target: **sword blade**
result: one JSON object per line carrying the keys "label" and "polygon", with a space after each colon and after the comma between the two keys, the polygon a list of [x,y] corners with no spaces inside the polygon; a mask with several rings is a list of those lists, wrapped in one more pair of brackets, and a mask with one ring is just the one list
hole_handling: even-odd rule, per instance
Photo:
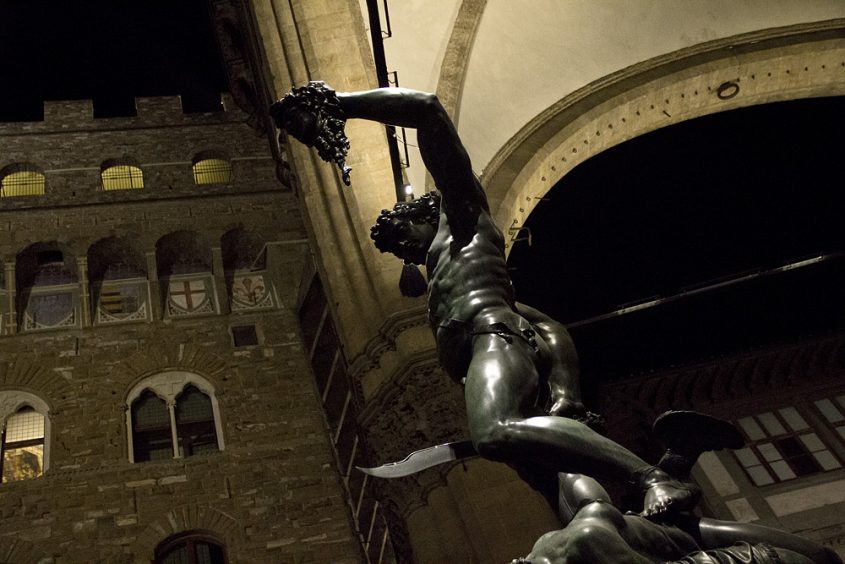
{"label": "sword blade", "polygon": [[355,467],[366,474],[381,478],[396,478],[408,476],[434,466],[476,455],[477,452],[469,439],[434,446],[415,451],[400,461],[388,463],[377,467],[371,468]]}

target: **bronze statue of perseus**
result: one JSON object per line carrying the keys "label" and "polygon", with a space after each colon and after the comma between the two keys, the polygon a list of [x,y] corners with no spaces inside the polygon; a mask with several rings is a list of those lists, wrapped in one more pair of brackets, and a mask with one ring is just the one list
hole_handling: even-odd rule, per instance
{"label": "bronze statue of perseus", "polygon": [[[469,157],[448,114],[434,94],[399,88],[385,88],[363,92],[333,93],[327,104],[335,114],[336,124],[348,119],[365,119],[417,130],[418,147],[439,193],[427,195],[383,212],[370,234],[378,248],[410,263],[425,265],[428,276],[428,313],[441,365],[453,380],[464,384],[470,436],[479,454],[487,459],[553,471],[578,473],[621,480],[639,489],[644,497],[644,515],[659,517],[692,507],[699,496],[697,487],[674,479],[659,467],[650,465],[627,449],[591,429],[584,421],[589,417],[581,401],[577,355],[566,327],[538,311],[516,302],[505,259],[503,234],[493,221],[485,193],[473,171]],[[270,108],[277,126],[307,145],[318,139],[340,139],[335,132],[324,132],[325,116],[304,93],[314,87],[323,96],[328,89],[322,82],[297,89]],[[548,390],[549,405],[539,405],[536,401],[542,390]]]}

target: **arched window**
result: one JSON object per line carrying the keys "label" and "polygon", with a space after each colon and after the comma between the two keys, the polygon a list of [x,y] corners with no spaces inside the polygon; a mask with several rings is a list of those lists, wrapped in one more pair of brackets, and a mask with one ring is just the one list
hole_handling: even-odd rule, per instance
{"label": "arched window", "polygon": [[47,404],[38,397],[26,392],[16,391],[1,391],[0,396],[0,420],[2,424],[2,436],[0,436],[0,479],[3,483],[35,478],[43,474],[48,465],[49,457],[49,420],[46,416],[49,412]]}
{"label": "arched window", "polygon": [[193,166],[193,173],[195,184],[199,185],[210,184],[227,184],[231,182],[232,178],[232,168],[229,162],[220,158],[204,158],[195,162]]}
{"label": "arched window", "polygon": [[0,181],[0,197],[9,197],[43,195],[45,192],[45,175],[30,165],[13,165],[5,170]]}
{"label": "arched window", "polygon": [[159,544],[155,551],[155,564],[226,564],[227,560],[224,545],[212,535],[200,532],[188,532],[171,537]]}
{"label": "arched window", "polygon": [[103,165],[101,176],[103,189],[107,191],[112,190],[137,189],[143,188],[143,174],[141,169],[137,166],[126,164]]}
{"label": "arched window", "polygon": [[137,462],[188,457],[224,449],[218,403],[212,386],[207,380],[195,374],[178,371],[169,371],[151,376],[136,384],[127,396],[127,422],[130,462]]}

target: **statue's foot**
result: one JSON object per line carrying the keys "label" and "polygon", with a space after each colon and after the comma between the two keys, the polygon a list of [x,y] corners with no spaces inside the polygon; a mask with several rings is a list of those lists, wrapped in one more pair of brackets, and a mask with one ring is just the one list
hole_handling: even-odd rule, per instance
{"label": "statue's foot", "polygon": [[641,513],[642,516],[652,520],[664,520],[685,511],[691,511],[697,504],[701,496],[701,490],[694,484],[669,479],[656,482],[649,486],[645,492],[644,509]]}
{"label": "statue's foot", "polygon": [[639,515],[654,520],[664,520],[685,511],[691,511],[699,501],[701,494],[700,489],[694,484],[680,481],[673,478],[659,467],[652,466],[640,470],[634,474],[633,481],[644,493],[643,511]]}

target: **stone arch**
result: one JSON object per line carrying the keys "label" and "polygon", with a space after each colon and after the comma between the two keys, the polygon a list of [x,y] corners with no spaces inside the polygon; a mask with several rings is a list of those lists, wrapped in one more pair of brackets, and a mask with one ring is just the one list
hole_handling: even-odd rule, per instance
{"label": "stone arch", "polygon": [[467,68],[472,50],[473,42],[479,27],[487,0],[462,0],[441,64],[436,91],[441,103],[451,117],[454,123],[458,124],[461,97]]}
{"label": "stone arch", "polygon": [[159,277],[165,277],[175,274],[182,274],[194,272],[212,272],[212,255],[210,246],[198,232],[189,230],[178,230],[162,236],[155,244],[157,269]]}
{"label": "stone arch", "polygon": [[181,370],[194,373],[211,382],[219,394],[225,378],[224,374],[228,366],[227,362],[222,358],[202,347],[192,344],[181,344],[175,345],[160,343],[155,354],[151,354],[147,351],[138,352],[127,358],[119,365],[119,369],[130,377],[128,384],[129,389],[143,379],[153,374],[175,370]]}
{"label": "stone arch", "polygon": [[175,508],[162,515],[158,515],[138,536],[133,545],[136,561],[141,562],[153,561],[156,547],[164,540],[176,534],[192,531],[207,531],[219,538],[225,543],[227,550],[234,550],[242,544],[243,540],[242,529],[235,518],[219,510],[210,507],[199,505],[188,505]]}
{"label": "stone arch", "polygon": [[[67,244],[55,241],[32,243],[17,254],[15,264],[15,278],[17,293],[15,301],[15,307],[19,329],[25,325],[24,318],[25,311],[29,303],[33,288],[40,286],[56,286],[75,287],[78,283],[78,267],[76,254]],[[61,308],[57,308],[61,315],[75,309],[72,297],[69,303],[63,304]],[[72,323],[76,323],[75,318],[77,314],[73,314]]]}
{"label": "stone arch", "polygon": [[242,224],[230,229],[223,234],[220,241],[223,261],[224,271],[228,272],[238,270],[253,268],[259,263],[266,240],[260,233],[244,228]]}
{"label": "stone arch", "polygon": [[112,236],[97,241],[88,247],[87,258],[87,268],[90,297],[91,314],[94,319],[105,280],[121,280],[147,278],[147,272],[145,256],[138,246],[137,241],[127,236]]}
{"label": "stone arch", "polygon": [[0,363],[0,390],[18,390],[32,394],[44,401],[51,416],[60,413],[66,408],[75,404],[77,400],[75,390],[61,374],[48,369],[43,366],[21,360],[11,363]]}
{"label": "stone arch", "polygon": [[119,236],[113,235],[97,241],[90,246],[87,253],[89,282],[94,283],[107,279],[116,279],[142,277],[147,277],[145,255],[138,246],[135,240],[127,236]]}
{"label": "stone arch", "polygon": [[845,63],[845,42],[835,37],[845,26],[841,20],[760,31],[697,45],[635,65],[592,83],[568,95],[542,112],[521,129],[493,158],[482,178],[496,222],[512,240],[542,197],[566,174],[585,160],[615,145],[657,129],[696,117],[747,106],[807,97],[845,94],[845,80],[840,69]]}
{"label": "stone arch", "polygon": [[55,281],[38,280],[46,274],[45,267],[49,267],[50,271],[60,271],[70,284],[77,281],[77,267],[74,260],[76,253],[65,243],[54,240],[52,241],[36,242],[29,245],[17,254],[15,270],[17,288],[22,289],[29,286],[38,285],[43,282],[50,282],[50,285],[55,285]]}

